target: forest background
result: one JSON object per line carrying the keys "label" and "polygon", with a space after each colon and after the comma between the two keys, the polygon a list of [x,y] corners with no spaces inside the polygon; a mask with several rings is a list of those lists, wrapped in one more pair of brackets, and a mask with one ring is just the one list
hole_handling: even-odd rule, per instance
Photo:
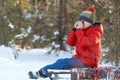
{"label": "forest background", "polygon": [[102,23],[104,27],[104,34],[102,38],[102,44],[101,42],[102,48],[102,60],[113,63],[116,67],[118,67],[120,62],[120,50],[119,52],[120,44],[120,17],[120,0],[0,0],[0,45],[10,46],[14,44],[18,46],[23,49],[43,48],[50,48],[48,54],[52,54],[52,51],[57,52],[57,56],[59,51],[67,51],[75,49],[72,46],[69,50],[67,44],[65,43],[67,35],[68,34],[70,29],[73,28],[75,22],[78,18],[81,12],[81,11],[86,10],[89,6],[93,6],[97,9],[96,18],[97,21]]}

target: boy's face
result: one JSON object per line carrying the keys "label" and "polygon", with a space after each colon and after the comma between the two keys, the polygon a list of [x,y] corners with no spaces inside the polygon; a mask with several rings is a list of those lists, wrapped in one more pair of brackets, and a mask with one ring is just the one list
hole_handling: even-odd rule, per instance
{"label": "boy's face", "polygon": [[82,21],[77,21],[78,25],[84,29],[85,29],[91,26],[92,24],[88,22],[81,20]]}

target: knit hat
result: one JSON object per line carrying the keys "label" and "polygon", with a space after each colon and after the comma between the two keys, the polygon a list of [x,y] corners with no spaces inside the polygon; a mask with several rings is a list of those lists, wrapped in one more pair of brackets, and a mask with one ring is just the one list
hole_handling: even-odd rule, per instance
{"label": "knit hat", "polygon": [[88,7],[88,10],[84,11],[80,14],[80,16],[78,20],[83,20],[93,24],[95,22],[95,18],[96,10],[94,7]]}

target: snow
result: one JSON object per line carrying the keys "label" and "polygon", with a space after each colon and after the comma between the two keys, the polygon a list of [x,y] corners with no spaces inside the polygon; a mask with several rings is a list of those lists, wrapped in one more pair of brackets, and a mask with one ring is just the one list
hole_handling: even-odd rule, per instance
{"label": "snow", "polygon": [[14,25],[11,23],[10,22],[8,26],[12,29],[14,28]]}
{"label": "snow", "polygon": [[40,38],[38,35],[33,35],[33,40],[32,41],[33,43]]}
{"label": "snow", "polygon": [[[30,80],[28,75],[28,71],[33,70],[31,71],[36,71],[43,67],[44,66],[48,64],[50,64],[54,62],[59,58],[69,57],[73,56],[70,54],[66,54],[62,52],[61,51],[61,56],[60,54],[58,58],[57,56],[53,54],[49,55],[45,53],[49,50],[47,48],[43,49],[37,49],[25,50],[21,50],[19,53],[18,59],[16,60],[14,59],[13,52],[14,52],[13,49],[9,48],[11,47],[7,47],[3,45],[1,46],[0,47],[0,80]],[[43,79],[45,80],[49,80],[49,78],[45,78],[47,79]],[[44,80],[42,79],[37,79],[40,80]]]}
{"label": "snow", "polygon": [[[15,49],[17,48],[13,48],[7,47],[3,45],[1,45],[0,48],[0,80],[30,80],[28,75],[28,71],[37,71],[41,68],[48,64],[50,64],[54,62],[58,59],[60,58],[64,58],[71,57],[73,55],[74,51],[71,53],[73,54],[69,53],[69,55],[66,51],[66,53],[62,51],[60,51],[60,53],[59,57],[54,54],[49,55],[45,53],[49,50],[48,48],[40,49],[23,50],[21,50],[19,51],[19,55],[17,60],[15,60],[13,55],[16,53],[14,49]],[[69,75],[60,75],[65,77],[65,79],[61,79],[64,80],[69,80],[67,79],[71,76]],[[109,64],[103,63],[99,66],[112,66]],[[44,80],[49,80],[51,79],[47,78],[45,79]],[[43,79],[44,78],[40,78],[40,79],[37,80],[43,80]]]}

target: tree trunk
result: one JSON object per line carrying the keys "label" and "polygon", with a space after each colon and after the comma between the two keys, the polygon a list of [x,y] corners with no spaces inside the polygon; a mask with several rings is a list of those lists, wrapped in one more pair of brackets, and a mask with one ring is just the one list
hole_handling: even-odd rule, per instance
{"label": "tree trunk", "polygon": [[66,0],[59,0],[59,5],[58,18],[58,29],[59,33],[58,40],[58,44],[60,44],[60,48],[58,49],[62,50],[66,50],[65,46],[63,42],[63,38],[66,31],[67,17],[67,11],[66,4]]}
{"label": "tree trunk", "polygon": [[[18,28],[19,26],[18,31],[19,32],[21,31],[19,31],[22,25],[22,14],[21,5],[21,3],[22,5],[21,0],[19,0],[19,24]],[[23,49],[25,44],[24,37],[21,42],[20,41],[21,47]]]}
{"label": "tree trunk", "polygon": [[5,11],[4,4],[4,0],[1,0],[0,5],[1,18],[0,33],[1,33],[0,37],[1,41],[0,39],[0,44],[4,44],[5,42],[5,34],[4,21],[4,9]]}
{"label": "tree trunk", "polygon": [[115,66],[118,67],[119,65],[119,58],[118,54],[119,54],[118,50],[119,46],[118,48],[118,41],[119,41],[118,37],[119,39],[118,34],[119,30],[118,32],[119,22],[118,23],[119,19],[118,17],[119,15],[119,10],[118,5],[119,5],[117,0],[115,0],[115,5],[113,6],[115,6],[114,10],[115,8],[115,13],[114,22],[114,26],[115,30],[114,37],[115,46],[114,47],[115,61]]}
{"label": "tree trunk", "polygon": [[60,50],[61,50],[63,45],[62,40],[63,42],[62,37],[62,24],[63,24],[62,20],[63,16],[62,18],[63,10],[63,6],[62,8],[63,4],[63,0],[59,0],[59,5],[58,18],[58,29],[59,33],[58,38],[58,44],[60,44]]}
{"label": "tree trunk", "polygon": [[21,5],[21,0],[19,0],[19,29],[21,26],[22,20],[22,16]]}

